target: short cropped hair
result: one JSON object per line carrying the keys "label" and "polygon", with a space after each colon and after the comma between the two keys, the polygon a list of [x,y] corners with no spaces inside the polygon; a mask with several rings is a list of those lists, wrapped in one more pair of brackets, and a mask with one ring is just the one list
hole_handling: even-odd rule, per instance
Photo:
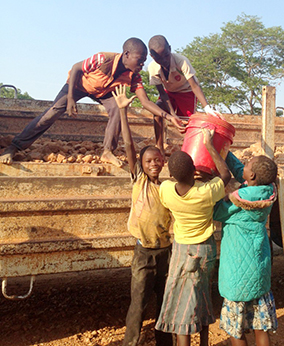
{"label": "short cropped hair", "polygon": [[260,156],[256,156],[256,160],[252,163],[252,170],[254,174],[255,172],[257,185],[268,185],[274,182],[275,182],[277,175],[277,166],[274,161],[267,157],[268,156],[261,155]]}
{"label": "short cropped hair", "polygon": [[186,182],[191,178],[195,171],[195,167],[192,159],[190,155],[185,152],[181,151],[177,151],[171,154],[168,162],[168,166],[170,174],[179,182]]}
{"label": "short cropped hair", "polygon": [[127,51],[132,52],[139,51],[143,51],[147,54],[148,51],[146,46],[144,42],[141,39],[132,37],[125,41],[123,45],[123,52]]}
{"label": "short cropped hair", "polygon": [[149,41],[148,45],[150,50],[152,49],[154,50],[161,47],[165,47],[170,46],[167,40],[164,36],[160,35],[154,35]]}

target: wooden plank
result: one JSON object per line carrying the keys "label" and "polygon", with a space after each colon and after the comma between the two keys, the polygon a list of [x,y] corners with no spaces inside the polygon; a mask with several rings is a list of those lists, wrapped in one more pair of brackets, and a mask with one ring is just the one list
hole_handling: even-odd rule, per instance
{"label": "wooden plank", "polygon": [[261,141],[263,152],[268,156],[273,159],[274,158],[275,138],[275,119],[276,115],[275,100],[275,87],[267,86],[262,87],[262,136]]}
{"label": "wooden plank", "polygon": [[284,250],[284,177],[282,176],[283,177],[279,177],[278,191],[279,207],[280,216],[281,232],[282,236],[283,252]]}

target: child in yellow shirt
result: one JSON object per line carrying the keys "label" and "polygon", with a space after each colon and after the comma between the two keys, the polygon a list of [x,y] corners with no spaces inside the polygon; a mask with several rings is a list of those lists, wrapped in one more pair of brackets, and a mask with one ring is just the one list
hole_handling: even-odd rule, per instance
{"label": "child in yellow shirt", "polygon": [[[131,210],[128,222],[128,228],[130,232],[137,240],[131,268],[132,272],[131,289],[131,302],[126,319],[126,331],[123,346],[132,346],[137,345],[139,338],[145,309],[150,299],[152,293],[156,292],[156,315],[159,316],[170,258],[171,252],[171,237],[169,233],[171,218],[169,210],[163,206],[160,201],[159,194],[160,183],[159,176],[164,164],[163,156],[158,148],[151,146],[144,147],[140,153],[140,160],[137,160],[132,137],[127,118],[127,107],[133,98],[127,99],[125,92],[125,86],[120,86],[113,95],[121,112],[122,135],[124,140],[126,153],[128,160],[133,186]],[[155,331],[156,346],[172,346],[172,335],[159,331]]]}
{"label": "child in yellow shirt", "polygon": [[176,181],[164,181],[160,187],[160,196],[162,204],[171,211],[174,217],[174,240],[171,261],[161,311],[155,328],[161,331],[177,334],[177,341],[179,346],[190,346],[190,334],[200,332],[200,345],[208,346],[208,329],[210,324],[215,322],[210,293],[210,280],[214,267],[216,256],[216,244],[213,235],[213,208],[216,202],[225,197],[225,187],[230,179],[230,173],[225,162],[221,157],[212,144],[212,132],[204,129],[204,142],[208,151],[211,155],[221,177],[216,177],[209,181],[203,182],[195,179],[195,167],[191,158],[188,154],[182,151],[173,152],[168,162],[170,174]]}

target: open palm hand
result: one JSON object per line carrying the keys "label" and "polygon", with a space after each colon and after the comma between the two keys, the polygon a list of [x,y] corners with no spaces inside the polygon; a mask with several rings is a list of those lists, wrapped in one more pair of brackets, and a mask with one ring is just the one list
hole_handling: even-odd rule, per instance
{"label": "open palm hand", "polygon": [[119,108],[126,108],[132,102],[135,97],[136,99],[136,95],[134,95],[130,98],[127,98],[126,93],[126,86],[124,85],[120,85],[118,88],[118,85],[115,89],[115,93],[113,90],[112,93],[112,94],[116,101]]}

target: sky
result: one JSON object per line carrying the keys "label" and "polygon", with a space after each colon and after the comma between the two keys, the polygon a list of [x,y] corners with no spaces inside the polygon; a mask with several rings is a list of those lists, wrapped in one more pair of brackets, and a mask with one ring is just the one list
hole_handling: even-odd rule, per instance
{"label": "sky", "polygon": [[[19,0],[7,1],[1,0],[0,13],[0,83],[13,85],[36,99],[43,100],[53,100],[66,81],[67,75],[73,64],[83,60],[100,51],[113,52],[121,52],[123,43],[127,39],[131,37],[137,37],[143,40],[147,45],[149,40],[153,35],[162,34],[168,39],[173,51],[184,48],[196,37],[201,37],[221,32],[221,27],[229,21],[235,21],[241,13],[259,17],[265,27],[283,26],[284,2],[277,0],[240,0],[236,1],[224,0],[200,0],[196,1],[188,0],[144,0],[139,2],[134,0],[110,0],[106,1],[88,0]],[[276,87],[276,106],[284,106],[284,81],[281,85]],[[145,70],[151,60],[150,56],[145,63]],[[87,98],[83,100],[92,103]]]}

